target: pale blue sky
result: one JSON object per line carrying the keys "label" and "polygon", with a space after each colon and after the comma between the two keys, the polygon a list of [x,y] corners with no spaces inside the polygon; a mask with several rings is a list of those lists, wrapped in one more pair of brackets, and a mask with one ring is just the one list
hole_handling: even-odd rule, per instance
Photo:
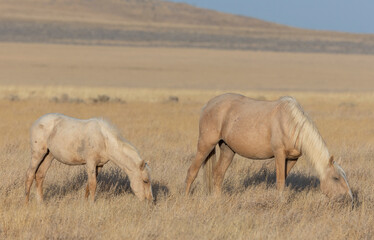
{"label": "pale blue sky", "polygon": [[319,30],[329,30],[359,33],[374,33],[374,0],[168,0],[170,1],[187,3],[197,7],[212,9],[224,12],[247,16],[296,27]]}

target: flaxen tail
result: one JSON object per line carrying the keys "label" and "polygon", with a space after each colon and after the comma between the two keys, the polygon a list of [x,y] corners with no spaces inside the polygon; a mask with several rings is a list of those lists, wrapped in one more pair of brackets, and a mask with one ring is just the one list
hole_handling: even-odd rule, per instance
{"label": "flaxen tail", "polygon": [[216,162],[216,151],[215,146],[206,159],[204,163],[204,182],[207,189],[210,194],[213,190],[213,169]]}

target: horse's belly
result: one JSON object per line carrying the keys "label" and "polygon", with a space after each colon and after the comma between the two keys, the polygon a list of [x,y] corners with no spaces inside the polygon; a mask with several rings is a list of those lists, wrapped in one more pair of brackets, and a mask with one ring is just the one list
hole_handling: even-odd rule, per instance
{"label": "horse's belly", "polygon": [[244,149],[243,148],[237,149],[238,150],[233,149],[236,153],[244,157],[252,159],[268,159],[274,157],[274,154],[272,150],[270,149],[260,149],[253,147],[248,147]]}
{"label": "horse's belly", "polygon": [[89,161],[94,161],[98,165],[104,165],[108,160],[102,156],[103,144],[99,143],[92,142],[89,138],[75,139],[75,141],[69,141],[69,139],[61,136],[60,138],[56,138],[49,143],[48,148],[50,152],[54,157],[57,160],[65,164],[72,165],[78,165],[85,164]]}
{"label": "horse's belly", "polygon": [[86,163],[86,161],[83,157],[76,153],[70,151],[66,149],[60,148],[55,148],[51,147],[53,148],[49,148],[50,152],[54,157],[57,160],[65,164],[70,165],[81,165]]}
{"label": "horse's belly", "polygon": [[233,139],[224,140],[233,151],[242,156],[247,158],[256,159],[266,159],[271,158],[275,155],[274,154],[271,147],[270,142],[265,139],[250,140],[248,139],[243,140],[243,138],[239,139],[231,138]]}
{"label": "horse's belly", "polygon": [[244,157],[255,159],[266,159],[270,158],[274,156],[271,146],[271,127],[269,121],[266,120],[270,117],[265,114],[261,114],[257,112],[246,112],[245,116],[234,117],[240,114],[232,114],[229,119],[223,124],[222,133],[221,137],[229,146],[233,151]]}

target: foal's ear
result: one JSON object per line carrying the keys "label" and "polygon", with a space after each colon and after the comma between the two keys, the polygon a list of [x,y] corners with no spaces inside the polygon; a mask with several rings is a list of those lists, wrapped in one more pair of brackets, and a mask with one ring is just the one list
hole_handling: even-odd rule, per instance
{"label": "foal's ear", "polygon": [[140,170],[143,171],[146,165],[145,161],[142,161],[142,162],[140,166]]}
{"label": "foal's ear", "polygon": [[332,167],[334,163],[334,158],[332,155],[329,160],[329,163]]}

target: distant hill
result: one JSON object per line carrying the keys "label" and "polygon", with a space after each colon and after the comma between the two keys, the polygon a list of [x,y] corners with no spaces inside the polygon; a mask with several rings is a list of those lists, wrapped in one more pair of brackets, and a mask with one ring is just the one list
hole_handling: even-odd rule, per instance
{"label": "distant hill", "polygon": [[97,45],[182,47],[203,48],[234,49],[295,52],[321,52],[355,54],[374,54],[374,34],[353,34],[334,32],[304,30],[281,25],[252,18],[239,16],[198,8],[185,4],[154,0],[35,0],[31,1],[23,0],[0,0],[0,42],[29,42]]}

